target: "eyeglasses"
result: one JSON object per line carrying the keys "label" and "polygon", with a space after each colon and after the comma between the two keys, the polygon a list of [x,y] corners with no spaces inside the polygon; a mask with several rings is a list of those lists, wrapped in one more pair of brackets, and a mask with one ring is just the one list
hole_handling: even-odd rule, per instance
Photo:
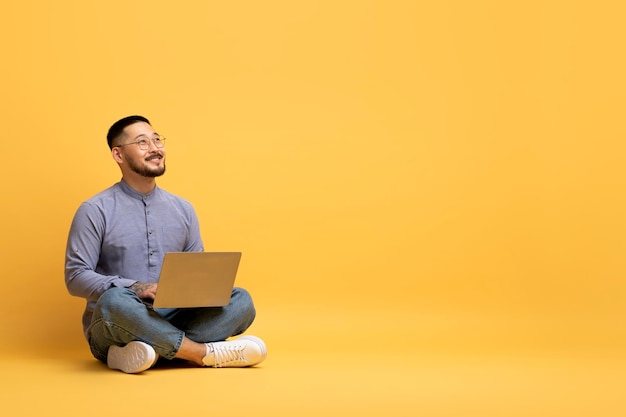
{"label": "eyeglasses", "polygon": [[116,145],[116,147],[123,147],[128,145],[137,144],[140,150],[148,150],[150,146],[150,140],[156,148],[163,148],[164,146],[165,137],[156,136],[152,138],[145,138],[139,139],[133,142],[125,143],[127,144]]}

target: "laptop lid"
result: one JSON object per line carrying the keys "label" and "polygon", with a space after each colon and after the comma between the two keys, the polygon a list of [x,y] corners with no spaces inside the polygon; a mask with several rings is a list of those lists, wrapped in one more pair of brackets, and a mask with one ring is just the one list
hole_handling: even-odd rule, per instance
{"label": "laptop lid", "polygon": [[224,306],[229,304],[242,252],[167,252],[164,257],[153,307],[160,308],[209,307]]}

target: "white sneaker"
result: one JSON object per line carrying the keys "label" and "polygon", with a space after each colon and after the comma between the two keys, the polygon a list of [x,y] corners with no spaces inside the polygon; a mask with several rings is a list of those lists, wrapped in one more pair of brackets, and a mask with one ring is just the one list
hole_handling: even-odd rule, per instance
{"label": "white sneaker", "polygon": [[122,347],[113,345],[109,347],[107,358],[107,364],[109,368],[120,370],[126,373],[138,373],[146,370],[153,366],[158,358],[158,356],[152,346],[140,341],[133,341]]}
{"label": "white sneaker", "polygon": [[206,343],[207,349],[207,353],[202,362],[207,366],[216,367],[246,367],[253,366],[260,363],[266,358],[267,354],[266,346],[260,338],[253,336],[244,336],[234,340],[229,341]]}

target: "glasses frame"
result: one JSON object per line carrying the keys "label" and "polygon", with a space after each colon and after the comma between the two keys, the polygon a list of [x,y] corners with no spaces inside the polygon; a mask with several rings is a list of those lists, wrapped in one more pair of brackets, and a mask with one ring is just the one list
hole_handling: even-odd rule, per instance
{"label": "glasses frame", "polygon": [[149,150],[151,141],[157,149],[163,149],[166,138],[160,136],[157,138],[144,138],[131,142],[119,145],[113,147],[124,147],[124,146],[136,144],[140,150]]}

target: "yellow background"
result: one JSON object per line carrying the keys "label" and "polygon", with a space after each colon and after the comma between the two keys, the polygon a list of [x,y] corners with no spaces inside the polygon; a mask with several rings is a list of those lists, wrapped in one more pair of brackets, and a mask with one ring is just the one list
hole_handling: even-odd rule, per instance
{"label": "yellow background", "polygon": [[[78,204],[121,178],[106,146],[106,130],[115,120],[130,114],[143,114],[167,138],[167,175],[158,180],[162,187],[193,202],[201,222],[206,249],[244,251],[238,284],[251,290],[259,312],[254,333],[267,339],[270,355],[263,371],[271,372],[273,355],[276,369],[315,368],[315,359],[324,354],[329,373],[301,377],[318,381],[337,377],[331,370],[363,365],[350,375],[341,374],[339,390],[371,378],[403,379],[402,388],[386,400],[365,395],[354,403],[333,395],[328,410],[397,411],[397,415],[515,415],[508,406],[517,400],[535,414],[550,403],[552,411],[585,409],[571,403],[586,391],[586,371],[607,384],[599,389],[606,415],[619,415],[625,402],[612,396],[625,368],[626,145],[623,126],[626,112],[625,7],[618,1],[6,1],[0,13],[3,181],[0,225],[3,299],[0,306],[3,357],[48,358],[71,352],[91,364],[80,328],[83,300],[69,297],[62,282],[65,237]],[[522,377],[521,392],[531,392],[537,380],[549,387],[544,371],[553,375],[555,364],[561,386],[569,381],[570,364],[588,363],[572,374],[579,375],[575,388],[562,388],[558,397],[514,394],[520,370],[535,369]],[[293,404],[321,411],[329,392],[317,386],[295,385],[299,391]],[[490,408],[491,390],[480,391],[482,396],[469,396],[484,370],[492,377],[501,408]],[[483,358],[457,362],[447,370],[455,375],[450,388],[442,375],[428,366],[451,363],[441,357]],[[528,358],[537,367],[499,368],[506,358]],[[442,400],[424,403],[417,393],[437,385]],[[399,373],[371,376],[379,367],[395,368]],[[264,409],[275,414],[296,412],[286,406]],[[18,386],[6,398],[26,398]],[[293,385],[294,374],[285,375],[283,389]],[[470,369],[468,379],[449,369]]]}

